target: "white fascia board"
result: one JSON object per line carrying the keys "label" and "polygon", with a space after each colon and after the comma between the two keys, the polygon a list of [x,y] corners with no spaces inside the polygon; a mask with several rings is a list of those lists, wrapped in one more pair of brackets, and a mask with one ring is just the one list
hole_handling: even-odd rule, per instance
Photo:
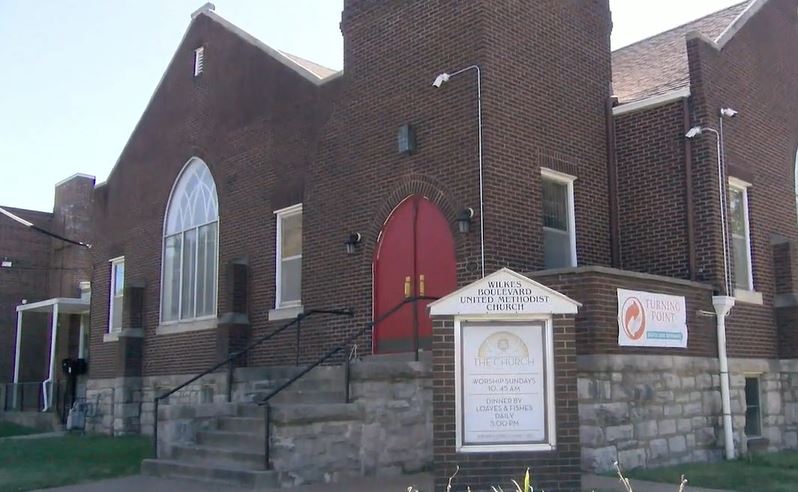
{"label": "white fascia board", "polygon": [[714,41],[714,43],[717,47],[717,49],[722,49],[744,26],[768,1],[769,0],[755,0],[748,5],[738,16]]}
{"label": "white fascia board", "polygon": [[684,88],[675,90],[664,94],[651,97],[630,103],[620,105],[613,108],[613,116],[619,116],[625,114],[643,110],[650,109],[677,101],[683,99],[689,98],[692,92],[688,86]]}
{"label": "white fascia board", "polygon": [[156,95],[163,84],[167,74],[175,62],[178,53],[196,19],[202,15],[206,15],[247,42],[266,52],[274,58],[290,68],[315,85],[320,86],[342,75],[343,70],[324,79],[319,78],[283,55],[214,12],[210,10],[203,10],[204,7],[192,14],[192,18],[160,79],[150,97],[143,111],[105,181],[94,185],[96,189],[105,186],[108,180],[113,175],[133,136],[137,133],[145,115],[151,106]]}
{"label": "white fascia board", "polygon": [[321,77],[290,59],[278,50],[272,48],[253,36],[213,11],[205,10],[198,15],[206,15],[213,20],[219,23],[228,30],[237,35],[245,41],[265,52],[310,82],[317,86],[321,85],[322,81],[327,79]]}
{"label": "white fascia board", "polygon": [[71,180],[77,178],[84,178],[93,180],[97,180],[95,176],[83,173],[76,173],[66,178],[59,181],[55,184],[55,187],[61,186],[63,184],[70,181]]}

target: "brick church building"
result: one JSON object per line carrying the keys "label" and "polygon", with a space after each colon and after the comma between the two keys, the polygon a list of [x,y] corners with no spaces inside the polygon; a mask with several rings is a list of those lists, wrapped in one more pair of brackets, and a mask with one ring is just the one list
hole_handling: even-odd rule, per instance
{"label": "brick church building", "polygon": [[[461,466],[456,486],[483,487],[531,467],[545,490],[579,490],[580,470],[608,470],[617,458],[626,468],[721,460],[754,450],[798,449],[798,175],[795,164],[798,147],[798,7],[794,0],[750,0],[615,51],[610,50],[611,14],[607,0],[373,2],[345,0],[340,25],[344,41],[344,69],[339,73],[265,45],[205,6],[193,14],[188,29],[107,181],[93,188],[91,301],[86,390],[89,429],[113,434],[152,433],[158,415],[158,459],[144,464],[149,473],[224,478],[253,486],[273,479],[284,485],[336,478],[336,473],[375,474],[434,470],[438,489]],[[426,301],[393,310],[409,296],[442,297],[505,266],[579,303],[578,315],[555,327],[557,448],[549,452],[471,455],[456,450],[452,335],[427,316]],[[682,345],[622,344],[622,290],[676,298],[687,323]],[[341,349],[307,377],[266,423],[248,406],[292,374],[286,367],[305,367],[335,348]],[[349,358],[346,403],[326,401],[324,391],[336,384],[341,361]],[[241,356],[156,403],[154,399],[240,350]],[[346,310],[354,316],[315,315],[313,310]],[[263,431],[274,449],[263,463]]]}

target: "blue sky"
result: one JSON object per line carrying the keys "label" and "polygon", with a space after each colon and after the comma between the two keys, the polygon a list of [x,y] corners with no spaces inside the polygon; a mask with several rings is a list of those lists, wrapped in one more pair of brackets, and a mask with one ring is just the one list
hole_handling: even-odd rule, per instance
{"label": "blue sky", "polygon": [[[96,175],[98,182],[105,180],[146,105],[189,22],[191,13],[204,3],[199,0],[0,0],[0,43],[4,56],[0,85],[0,205],[51,211],[54,183],[77,172]],[[338,70],[342,64],[342,41],[338,26],[343,0],[216,0],[216,12],[274,48],[290,52]],[[613,45],[618,47],[736,3],[736,0],[611,0],[614,24]]]}

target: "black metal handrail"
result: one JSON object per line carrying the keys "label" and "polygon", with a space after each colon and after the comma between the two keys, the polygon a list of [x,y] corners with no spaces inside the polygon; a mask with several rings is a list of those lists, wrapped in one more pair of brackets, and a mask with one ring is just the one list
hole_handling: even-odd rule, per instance
{"label": "black metal handrail", "polygon": [[[319,366],[343,350],[349,348],[352,343],[364,334],[369,329],[393,315],[406,305],[412,303],[415,312],[419,301],[436,301],[440,297],[416,296],[407,298],[378,318],[367,323],[358,331],[349,336],[344,342],[329,350],[313,363],[306,367],[287,381],[280,385],[260,400],[257,404],[264,407],[264,417],[265,431],[264,452],[265,468],[270,470],[270,439],[271,411],[270,400],[315,368]],[[350,372],[351,352],[345,361],[345,403],[349,403]],[[415,360],[418,361],[419,339],[419,329],[417,313],[414,313],[414,338]]]}
{"label": "black metal handrail", "polygon": [[[294,319],[280,327],[274,331],[252,342],[242,349],[229,355],[227,358],[161,395],[157,395],[154,399],[153,455],[157,460],[158,454],[158,416],[159,402],[203,377],[228,364],[228,378],[227,382],[228,386],[228,403],[231,399],[233,362],[237,359],[251,350],[295,325],[300,328],[302,320],[317,314],[324,314],[353,317],[355,313],[350,309],[314,309],[297,315]],[[298,360],[299,345],[297,345],[297,362]]]}
{"label": "black metal handrail", "polygon": [[32,407],[37,411],[42,411],[44,400],[42,390],[43,382],[36,382],[5,383],[3,393],[3,411],[10,412],[24,412],[26,408],[26,400],[29,404],[32,399],[26,396],[25,387],[34,389],[27,391],[27,395],[35,394],[34,405],[27,405],[29,411]]}

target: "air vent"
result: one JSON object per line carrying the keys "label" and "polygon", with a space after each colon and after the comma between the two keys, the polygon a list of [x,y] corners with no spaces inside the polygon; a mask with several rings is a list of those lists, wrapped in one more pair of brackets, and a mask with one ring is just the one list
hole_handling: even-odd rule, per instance
{"label": "air vent", "polygon": [[196,77],[203,73],[204,65],[204,47],[200,47],[194,50],[194,76]]}

